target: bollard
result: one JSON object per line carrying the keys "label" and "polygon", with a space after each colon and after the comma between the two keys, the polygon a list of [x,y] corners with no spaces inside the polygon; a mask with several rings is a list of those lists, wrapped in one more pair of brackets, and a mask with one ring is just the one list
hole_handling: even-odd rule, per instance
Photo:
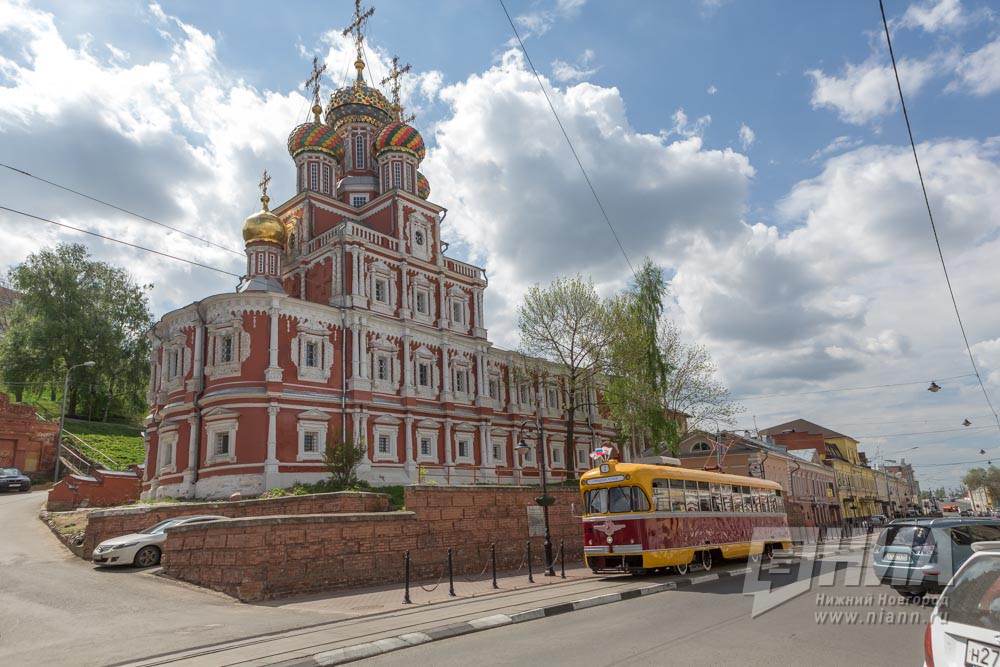
{"label": "bollard", "polygon": [[454,588],[453,571],[453,559],[452,548],[448,548],[448,563],[449,589],[449,596],[454,597],[456,596]]}
{"label": "bollard", "polygon": [[492,589],[498,589],[497,577],[496,564],[496,554],[495,543],[491,543],[491,551],[492,573]]}
{"label": "bollard", "polygon": [[560,576],[564,579],[566,578],[565,567],[564,541],[560,539],[559,556],[561,568],[561,572]]}
{"label": "bollard", "polygon": [[528,579],[529,583],[534,583],[533,575],[532,571],[531,552],[531,544],[528,540],[526,550],[527,548]]}
{"label": "bollard", "polygon": [[410,593],[410,551],[406,550],[404,555],[405,571],[405,581],[404,604],[411,604]]}

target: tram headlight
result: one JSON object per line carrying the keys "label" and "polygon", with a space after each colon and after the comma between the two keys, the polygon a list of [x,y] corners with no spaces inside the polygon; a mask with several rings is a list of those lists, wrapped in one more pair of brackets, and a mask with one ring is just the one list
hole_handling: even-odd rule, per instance
{"label": "tram headlight", "polygon": [[613,544],[613,540],[614,541],[612,536],[608,536],[606,540],[608,544]]}

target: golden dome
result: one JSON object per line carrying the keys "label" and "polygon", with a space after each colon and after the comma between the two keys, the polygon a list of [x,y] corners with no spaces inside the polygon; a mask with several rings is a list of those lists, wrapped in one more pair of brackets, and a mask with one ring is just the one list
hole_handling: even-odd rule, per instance
{"label": "golden dome", "polygon": [[282,220],[268,210],[269,197],[265,195],[261,198],[262,210],[252,215],[245,220],[243,228],[243,238],[246,243],[261,241],[270,241],[284,246],[286,235],[286,230]]}

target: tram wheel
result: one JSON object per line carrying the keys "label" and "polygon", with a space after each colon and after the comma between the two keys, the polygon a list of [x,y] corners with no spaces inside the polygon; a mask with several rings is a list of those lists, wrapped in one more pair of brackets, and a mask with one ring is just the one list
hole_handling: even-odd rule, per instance
{"label": "tram wheel", "polygon": [[700,552],[700,563],[702,567],[706,572],[712,569],[713,563],[713,558],[711,550],[706,549]]}
{"label": "tram wheel", "polygon": [[773,560],[774,556],[774,548],[773,544],[767,543],[764,548],[764,558],[769,561]]}
{"label": "tram wheel", "polygon": [[687,574],[689,570],[689,564],[685,563],[684,564],[680,564],[673,566],[676,573],[683,576]]}
{"label": "tram wheel", "polygon": [[753,565],[760,565],[762,558],[762,553],[751,553],[748,558],[748,562]]}

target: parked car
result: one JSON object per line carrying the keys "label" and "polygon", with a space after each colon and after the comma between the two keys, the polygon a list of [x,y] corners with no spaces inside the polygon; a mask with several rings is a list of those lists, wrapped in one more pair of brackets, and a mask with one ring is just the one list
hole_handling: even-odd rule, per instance
{"label": "parked car", "polygon": [[979,542],[971,546],[974,552],[949,583],[929,619],[924,638],[925,665],[970,665],[976,667],[992,667],[1000,664],[1000,542]]}
{"label": "parked car", "polygon": [[973,516],[973,514],[972,510],[968,509],[962,509],[959,513],[961,517],[969,517]]}
{"label": "parked car", "polygon": [[28,492],[31,488],[31,480],[16,468],[0,468],[0,491],[15,490],[22,492]]}
{"label": "parked car", "polygon": [[903,595],[920,597],[929,592],[940,592],[958,569],[972,555],[972,543],[983,541],[1000,541],[1000,519],[964,519],[951,517],[942,519],[910,519],[893,521],[881,531],[874,549],[873,568],[880,581]]}
{"label": "parked car", "polygon": [[133,565],[137,567],[149,567],[159,564],[162,553],[162,544],[167,540],[166,529],[174,526],[218,520],[228,518],[223,516],[199,515],[168,519],[137,533],[122,536],[103,541],[95,549],[92,555],[93,562],[99,566],[110,565]]}

